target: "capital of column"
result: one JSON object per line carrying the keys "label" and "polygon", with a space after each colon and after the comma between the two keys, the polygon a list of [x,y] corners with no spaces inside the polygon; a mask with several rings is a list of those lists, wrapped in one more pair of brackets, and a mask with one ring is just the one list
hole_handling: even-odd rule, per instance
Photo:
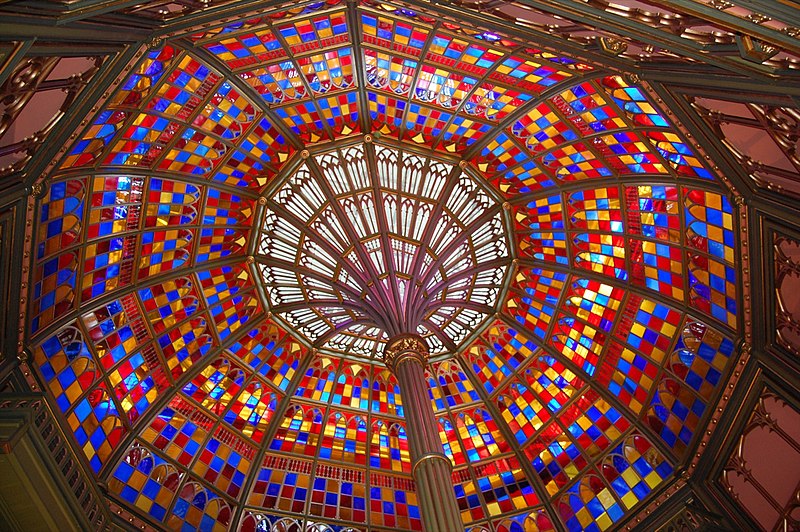
{"label": "capital of column", "polygon": [[427,366],[429,353],[425,340],[421,336],[411,333],[394,336],[388,341],[383,352],[383,361],[393,373],[403,361],[410,360],[416,361],[423,367]]}

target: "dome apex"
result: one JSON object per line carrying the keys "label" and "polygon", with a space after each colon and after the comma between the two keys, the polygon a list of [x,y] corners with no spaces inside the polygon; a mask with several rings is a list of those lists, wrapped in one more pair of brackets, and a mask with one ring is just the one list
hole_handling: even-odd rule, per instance
{"label": "dome apex", "polygon": [[435,157],[375,143],[364,143],[316,154],[273,182],[260,229],[258,253],[262,282],[272,310],[316,346],[330,352],[374,359],[386,339],[397,334],[414,333],[424,336],[434,355],[453,354],[460,343],[473,334],[494,314],[509,272],[512,244],[507,216],[495,193],[460,167]]}

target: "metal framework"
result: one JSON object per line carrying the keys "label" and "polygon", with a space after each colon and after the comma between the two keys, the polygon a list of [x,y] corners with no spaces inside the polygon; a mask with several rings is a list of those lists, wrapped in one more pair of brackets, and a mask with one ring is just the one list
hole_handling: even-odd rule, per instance
{"label": "metal framework", "polygon": [[[0,333],[0,385],[25,399],[0,401],[0,415],[30,401],[29,391],[45,393],[48,418],[59,424],[56,461],[76,493],[99,482],[84,510],[95,525],[131,522],[138,530],[182,527],[287,530],[417,530],[443,505],[441,530],[451,530],[457,514],[470,532],[631,527],[645,516],[647,527],[689,522],[743,528],[765,526],[736,493],[735,475],[747,475],[788,527],[793,506],[742,464],[741,447],[768,417],[775,389],[797,394],[798,379],[787,375],[753,388],[775,364],[796,370],[798,320],[788,300],[797,266],[798,184],[798,11],[791,0],[641,2],[580,0],[493,2],[266,1],[26,1],[1,6],[0,67],[0,192],[1,292],[9,314]],[[390,338],[417,334],[432,356],[393,375],[382,362]],[[30,110],[57,91],[65,93],[62,107],[37,123]],[[758,148],[741,141],[742,129],[759,136]],[[31,133],[8,141],[19,124]],[[452,485],[456,501],[438,496]]]}
{"label": "metal framework", "polygon": [[511,233],[502,216],[502,206],[477,182],[452,164],[369,142],[314,156],[286,177],[276,176],[275,192],[267,199],[257,255],[266,292],[270,298],[270,311],[281,316],[319,349],[372,359],[383,350],[381,346],[390,336],[408,332],[423,334],[432,343],[434,355],[456,352],[460,343],[497,310],[510,263]]}

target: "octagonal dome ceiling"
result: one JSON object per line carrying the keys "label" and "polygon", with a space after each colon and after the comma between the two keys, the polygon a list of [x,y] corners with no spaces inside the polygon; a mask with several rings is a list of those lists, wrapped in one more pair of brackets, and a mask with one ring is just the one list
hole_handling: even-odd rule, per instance
{"label": "octagonal dome ceiling", "polygon": [[54,162],[38,204],[28,325],[38,377],[110,501],[154,529],[205,529],[420,530],[422,526],[410,464],[401,389],[376,356],[387,337],[410,328],[424,335],[436,355],[426,375],[465,530],[606,529],[626,520],[669,484],[691,455],[734,359],[739,334],[741,281],[735,267],[738,221],[726,181],[646,85],[595,62],[446,18],[393,2],[330,2],[296,4],[175,31],[139,54]]}

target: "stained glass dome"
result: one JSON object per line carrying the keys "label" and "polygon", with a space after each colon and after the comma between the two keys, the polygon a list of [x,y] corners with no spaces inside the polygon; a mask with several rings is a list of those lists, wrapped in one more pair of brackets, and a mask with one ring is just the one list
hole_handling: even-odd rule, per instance
{"label": "stained glass dome", "polygon": [[333,1],[242,5],[213,19],[188,19],[134,52],[47,169],[35,209],[32,279],[26,322],[35,374],[109,501],[152,530],[422,530],[401,388],[379,356],[388,337],[410,331],[424,336],[433,354],[426,375],[443,451],[453,465],[452,483],[465,531],[488,532],[527,530],[604,530],[626,523],[678,479],[694,454],[735,361],[742,336],[742,283],[737,242],[741,222],[729,180],[671,112],[660,94],[606,49],[591,54],[522,39],[511,24],[490,26],[422,2]]}

